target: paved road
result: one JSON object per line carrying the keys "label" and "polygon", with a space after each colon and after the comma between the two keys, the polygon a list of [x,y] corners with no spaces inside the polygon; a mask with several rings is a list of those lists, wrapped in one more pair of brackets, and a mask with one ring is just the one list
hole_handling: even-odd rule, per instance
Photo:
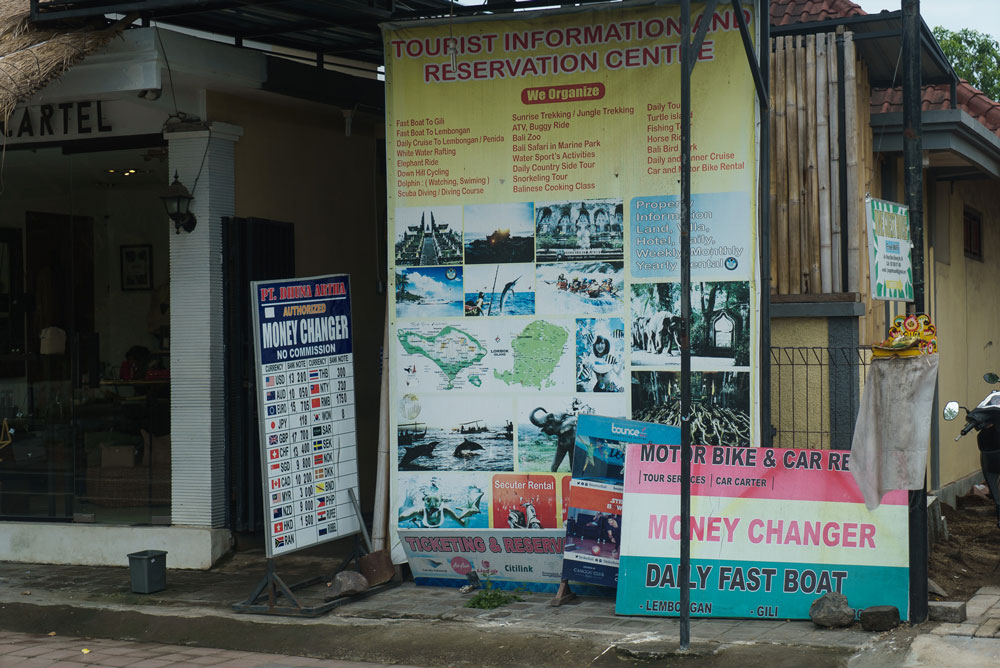
{"label": "paved road", "polygon": [[[55,636],[0,631],[0,668],[69,668],[120,667],[139,668],[210,667],[217,668],[295,668],[302,667],[325,668],[380,668],[387,664],[317,659],[281,655],[162,644]],[[413,668],[395,664],[392,668]]]}

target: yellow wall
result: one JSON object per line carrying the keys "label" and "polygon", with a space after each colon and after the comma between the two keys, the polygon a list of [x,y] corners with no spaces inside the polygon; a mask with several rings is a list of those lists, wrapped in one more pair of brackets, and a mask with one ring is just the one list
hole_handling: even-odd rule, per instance
{"label": "yellow wall", "polygon": [[[927,297],[937,329],[940,358],[939,377],[939,404],[955,399],[964,406],[973,407],[983,399],[991,388],[982,379],[984,372],[1000,370],[1000,299],[996,293],[1000,264],[1000,192],[994,181],[959,181],[943,191],[950,192],[947,206],[949,225],[950,265],[936,259],[933,263],[934,272]],[[940,482],[943,486],[979,471],[979,460],[974,435],[969,435],[956,444],[954,440],[965,422],[960,419],[952,422],[940,421]],[[982,214],[984,262],[966,258],[963,249],[963,206],[969,206]],[[933,182],[928,182],[927,189],[934,188]]]}
{"label": "yellow wall", "polygon": [[385,296],[376,292],[376,281],[387,260],[383,232],[378,231],[384,218],[384,158],[373,135],[378,122],[354,119],[351,137],[344,136],[344,117],[339,108],[301,103],[279,104],[212,92],[207,98],[208,119],[242,126],[244,134],[236,144],[236,216],[266,218],[295,224],[296,275],[301,276],[347,272],[351,277],[354,358],[361,501],[369,509],[375,484],[379,405],[379,353],[383,340]]}
{"label": "yellow wall", "polygon": [[771,320],[771,347],[780,349],[772,352],[771,381],[771,423],[777,430],[773,443],[775,447],[790,448],[829,448],[829,369],[825,350],[828,345],[828,327],[826,318],[777,318]]}

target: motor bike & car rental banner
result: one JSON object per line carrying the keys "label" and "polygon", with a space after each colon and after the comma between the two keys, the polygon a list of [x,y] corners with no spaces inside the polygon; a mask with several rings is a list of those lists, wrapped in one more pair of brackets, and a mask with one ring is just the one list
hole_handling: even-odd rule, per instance
{"label": "motor bike & car rental banner", "polygon": [[[693,451],[691,493],[691,616],[779,618],[808,618],[811,603],[829,591],[841,592],[856,610],[875,605],[895,605],[907,619],[909,574],[906,489],[889,492],[875,511],[867,511],[860,491],[849,470],[850,452],[829,450],[753,449],[696,446]],[[622,543],[616,609],[617,614],[679,616],[680,494],[680,458],[678,446],[629,445],[626,454]]]}
{"label": "motor bike & car rental banner", "polygon": [[[495,583],[555,590],[560,576],[574,420],[585,413],[676,425],[679,413],[679,284],[680,18],[677,4],[633,3],[462,20],[388,24],[383,27],[386,65],[390,347],[390,406],[394,560],[409,558],[419,580],[461,584],[470,568],[489,574]],[[755,442],[757,284],[756,219],[757,111],[754,88],[733,9],[727,4],[712,15],[692,79],[692,376],[694,443],[749,446]],[[532,571],[495,568],[501,554],[515,565],[531,559]],[[744,8],[753,34],[756,18]]]}

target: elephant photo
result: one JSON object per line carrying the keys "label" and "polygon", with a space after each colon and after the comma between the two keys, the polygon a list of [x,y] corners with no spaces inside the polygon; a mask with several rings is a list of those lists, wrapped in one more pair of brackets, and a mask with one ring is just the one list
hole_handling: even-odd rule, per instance
{"label": "elephant photo", "polygon": [[571,470],[573,461],[573,452],[576,436],[577,414],[573,412],[551,413],[540,407],[536,407],[529,416],[529,420],[545,434],[557,437],[557,447],[551,467],[551,472],[556,472],[564,459],[568,454]]}

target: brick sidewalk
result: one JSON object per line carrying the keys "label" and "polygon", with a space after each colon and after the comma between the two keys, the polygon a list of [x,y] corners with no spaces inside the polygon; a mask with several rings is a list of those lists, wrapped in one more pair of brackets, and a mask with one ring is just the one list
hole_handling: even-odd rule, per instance
{"label": "brick sidewalk", "polygon": [[[117,667],[140,668],[205,667],[222,668],[380,668],[390,664],[318,659],[280,655],[162,644],[52,636],[0,631],[0,668],[74,668]],[[395,664],[392,668],[414,668]]]}
{"label": "brick sidewalk", "polygon": [[967,618],[965,622],[959,623],[941,623],[931,631],[934,635],[945,636],[960,636],[982,638],[1000,638],[1000,587],[988,586],[979,589],[966,605]]}

